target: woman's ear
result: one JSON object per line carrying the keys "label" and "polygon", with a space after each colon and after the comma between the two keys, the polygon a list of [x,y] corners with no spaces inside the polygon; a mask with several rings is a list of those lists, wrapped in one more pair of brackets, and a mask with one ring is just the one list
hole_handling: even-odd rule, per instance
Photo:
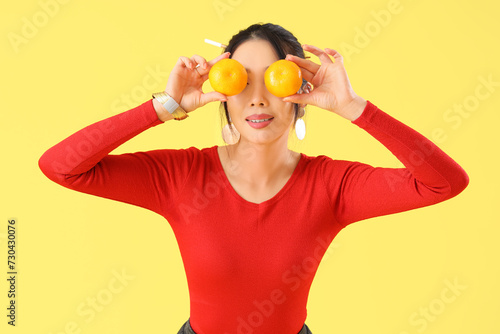
{"label": "woman's ear", "polygon": [[306,93],[310,93],[312,90],[312,85],[308,82],[307,82],[304,88],[304,92]]}
{"label": "woman's ear", "polygon": [[[299,93],[302,94],[306,94],[311,92],[312,90],[312,86],[308,81],[301,89]],[[298,105],[302,108],[304,108],[308,105],[306,104],[300,104]]]}

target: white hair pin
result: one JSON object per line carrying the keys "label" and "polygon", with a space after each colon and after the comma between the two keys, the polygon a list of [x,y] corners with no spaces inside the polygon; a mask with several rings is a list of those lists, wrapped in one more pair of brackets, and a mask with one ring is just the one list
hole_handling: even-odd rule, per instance
{"label": "white hair pin", "polygon": [[227,48],[227,46],[221,43],[216,42],[209,39],[205,39],[205,42],[212,45],[223,48]]}

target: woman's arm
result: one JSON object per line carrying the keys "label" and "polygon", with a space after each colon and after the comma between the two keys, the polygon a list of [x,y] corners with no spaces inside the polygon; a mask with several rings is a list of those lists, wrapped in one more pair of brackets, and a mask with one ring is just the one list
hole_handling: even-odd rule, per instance
{"label": "woman's arm", "polygon": [[[114,155],[108,154],[123,143],[149,128],[173,119],[172,115],[154,98],[135,108],[95,123],[75,133],[46,151],[39,160],[39,167],[48,178],[59,184],[71,189],[136,205],[161,213],[175,203],[173,196],[182,187],[193,158],[193,150],[176,150],[170,149]],[[191,58],[180,57],[169,76],[166,91],[185,111],[190,112],[210,102],[225,100],[225,96],[217,92],[202,93],[202,85],[207,79],[211,67],[219,60],[229,57],[229,53],[225,53],[207,62],[203,57],[196,55]],[[200,67],[196,68],[197,63]]]}
{"label": "woman's arm", "polygon": [[162,205],[159,193],[164,182],[159,177],[159,152],[143,152],[118,155],[109,155],[110,152],[131,138],[148,129],[162,123],[158,116],[151,99],[135,108],[100,121],[86,127],[78,131],[46,151],[39,160],[39,166],[42,172],[51,180],[67,188],[144,207],[157,212]]}
{"label": "woman's arm", "polygon": [[335,215],[344,226],[350,223],[372,217],[395,213],[429,205],[444,201],[457,195],[467,187],[469,181],[468,175],[455,161],[424,136],[384,112],[368,100],[362,114],[351,122],[365,130],[387,148],[404,164],[405,168],[387,168],[373,167],[359,162],[337,161],[330,159],[325,159],[323,173],[326,185],[330,192],[332,205]]}
{"label": "woman's arm", "polygon": [[314,85],[312,92],[285,97],[284,101],[314,105],[344,117],[365,130],[384,145],[403,163],[406,168],[376,168],[358,162],[338,161],[325,157],[323,167],[323,175],[334,213],[338,220],[345,225],[363,219],[412,209],[440,202],[457,195],[466,187],[469,181],[467,174],[458,164],[429,140],[411,128],[396,120],[356,94],[352,88],[343,64],[343,57],[333,49],[322,50],[314,46],[304,45],[304,49],[316,55],[321,61],[321,65],[288,54],[286,58],[300,65],[305,79]]}

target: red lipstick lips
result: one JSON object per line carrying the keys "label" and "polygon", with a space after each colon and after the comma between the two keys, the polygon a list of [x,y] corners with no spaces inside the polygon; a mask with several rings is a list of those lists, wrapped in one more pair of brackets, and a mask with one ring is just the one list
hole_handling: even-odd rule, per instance
{"label": "red lipstick lips", "polygon": [[252,127],[254,128],[259,129],[263,128],[270,124],[274,118],[274,117],[268,114],[254,114],[246,118],[247,123]]}

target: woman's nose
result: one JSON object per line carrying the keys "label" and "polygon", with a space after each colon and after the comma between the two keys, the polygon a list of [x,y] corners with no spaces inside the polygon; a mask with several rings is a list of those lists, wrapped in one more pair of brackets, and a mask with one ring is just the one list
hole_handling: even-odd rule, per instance
{"label": "woman's nose", "polygon": [[251,83],[246,87],[249,91],[250,95],[250,100],[249,102],[251,106],[260,106],[264,107],[269,105],[268,97],[268,93],[269,93],[265,85],[264,80],[261,81],[263,82],[255,82]]}

